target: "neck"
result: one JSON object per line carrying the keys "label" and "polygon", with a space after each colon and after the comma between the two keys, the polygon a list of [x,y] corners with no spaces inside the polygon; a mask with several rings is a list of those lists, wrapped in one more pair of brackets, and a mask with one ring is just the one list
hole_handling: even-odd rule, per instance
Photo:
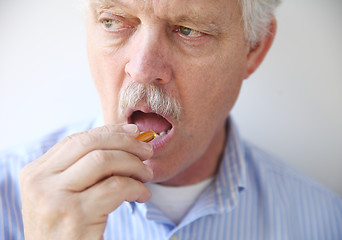
{"label": "neck", "polygon": [[218,128],[216,134],[214,134],[213,138],[206,151],[204,155],[194,163],[184,170],[172,178],[166,181],[161,183],[162,185],[171,186],[182,186],[195,184],[216,175],[219,165],[221,161],[223,150],[225,146],[226,138],[226,133],[225,124],[223,124],[223,127]]}

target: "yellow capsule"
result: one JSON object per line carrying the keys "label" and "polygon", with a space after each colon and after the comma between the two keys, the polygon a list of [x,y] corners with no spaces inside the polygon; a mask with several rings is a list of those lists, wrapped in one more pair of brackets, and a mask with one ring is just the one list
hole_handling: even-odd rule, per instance
{"label": "yellow capsule", "polygon": [[150,130],[151,131],[146,131],[141,133],[138,135],[137,140],[148,143],[149,142],[153,140],[156,136],[157,135],[154,131]]}

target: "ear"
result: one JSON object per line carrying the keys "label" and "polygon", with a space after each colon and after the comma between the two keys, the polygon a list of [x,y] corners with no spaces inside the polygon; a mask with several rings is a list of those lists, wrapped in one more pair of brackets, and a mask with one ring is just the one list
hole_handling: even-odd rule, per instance
{"label": "ear", "polygon": [[256,46],[250,46],[247,58],[247,66],[245,76],[244,78],[247,79],[259,66],[262,62],[271,46],[273,42],[276,33],[277,25],[276,19],[273,17],[270,24],[268,28],[268,31],[261,39]]}

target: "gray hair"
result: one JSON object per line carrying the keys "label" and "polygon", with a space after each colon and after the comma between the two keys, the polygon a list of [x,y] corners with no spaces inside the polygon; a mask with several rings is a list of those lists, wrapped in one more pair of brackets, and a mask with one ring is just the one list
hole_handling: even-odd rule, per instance
{"label": "gray hair", "polygon": [[268,33],[269,26],[274,15],[275,10],[277,6],[281,3],[281,0],[238,0],[242,11],[242,15],[244,24],[245,37],[248,42],[253,46],[257,45],[257,44],[264,35]]}
{"label": "gray hair", "polygon": [[129,108],[134,108],[140,103],[144,103],[151,111],[159,114],[163,116],[168,116],[176,120],[180,120],[181,114],[181,105],[178,100],[163,88],[161,86],[154,84],[142,84],[132,81],[126,88],[122,88],[119,95],[119,113],[122,117]]}

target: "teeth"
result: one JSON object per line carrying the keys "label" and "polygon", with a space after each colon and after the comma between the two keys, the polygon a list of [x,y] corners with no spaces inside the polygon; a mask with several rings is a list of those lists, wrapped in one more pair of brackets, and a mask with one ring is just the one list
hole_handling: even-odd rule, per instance
{"label": "teeth", "polygon": [[166,135],[166,132],[164,131],[156,135],[156,138],[162,137],[162,136]]}
{"label": "teeth", "polygon": [[158,138],[166,135],[170,132],[170,128],[169,130],[161,132],[162,133],[156,134],[156,138]]}
{"label": "teeth", "polygon": [[[157,132],[155,138],[158,138],[166,135],[172,130],[170,129],[166,130],[168,131],[164,131],[158,134]],[[142,133],[144,132],[140,132],[140,134]]]}

